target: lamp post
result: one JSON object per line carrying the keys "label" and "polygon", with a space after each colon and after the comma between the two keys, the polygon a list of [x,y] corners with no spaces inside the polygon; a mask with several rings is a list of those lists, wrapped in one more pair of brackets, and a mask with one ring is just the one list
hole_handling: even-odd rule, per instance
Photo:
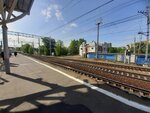
{"label": "lamp post", "polygon": [[[18,20],[22,18],[26,15],[30,13],[30,10],[34,0],[0,0],[0,14],[2,18],[0,18],[0,25],[2,25],[3,37],[4,53],[4,58],[5,70],[8,75],[10,73],[10,69],[9,54],[8,43],[7,32],[8,28],[7,27],[7,23],[13,22]],[[14,11],[20,12],[20,14],[18,15],[15,14]]]}

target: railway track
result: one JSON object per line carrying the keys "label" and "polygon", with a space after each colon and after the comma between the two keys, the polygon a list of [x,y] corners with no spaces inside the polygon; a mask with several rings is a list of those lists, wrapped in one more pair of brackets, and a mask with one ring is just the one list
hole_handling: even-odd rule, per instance
{"label": "railway track", "polygon": [[[120,71],[104,66],[103,67],[91,64],[89,62],[87,63],[71,60],[65,60],[57,58],[52,58],[37,56],[31,56],[38,59],[55,65],[71,70],[75,71],[79,73],[87,75],[97,80],[98,81],[100,80],[110,85],[121,89],[128,92],[136,95],[140,97],[143,97],[150,98],[150,83],[149,78],[147,79],[142,79],[139,77],[138,76],[146,76],[144,75],[140,75],[140,74],[136,77],[135,76],[131,76],[123,71],[122,73],[121,69]],[[131,75],[133,74],[130,71]],[[123,72],[125,74],[122,74]],[[146,77],[142,77],[144,78]]]}
{"label": "railway track", "polygon": [[[119,76],[126,76],[132,78],[138,79],[146,81],[149,81],[150,83],[150,75],[148,74],[139,73],[134,71],[122,69],[114,67],[110,67],[101,65],[95,64],[88,62],[84,62],[83,65],[85,66],[89,66],[87,67],[92,68],[97,70],[101,70],[101,71],[109,73],[118,75]],[[73,62],[79,62],[80,64],[80,59],[79,61],[77,60],[73,60],[71,59],[66,61]]]}
{"label": "railway track", "polygon": [[129,70],[141,72],[149,72],[150,74],[150,68],[149,68],[138,66],[129,65],[119,64],[107,62],[108,63],[101,61],[89,61],[85,60],[71,59],[64,59],[66,60],[79,61],[84,63],[84,62],[88,63],[95,64],[103,66],[107,66],[117,68]]}

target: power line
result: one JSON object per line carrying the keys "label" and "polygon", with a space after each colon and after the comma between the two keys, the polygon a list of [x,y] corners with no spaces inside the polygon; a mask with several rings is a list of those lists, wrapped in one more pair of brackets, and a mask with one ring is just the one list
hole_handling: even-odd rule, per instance
{"label": "power line", "polygon": [[[119,9],[121,8],[122,9],[126,7],[130,6],[141,1],[142,0],[133,0],[120,4],[117,6],[106,11],[100,14],[103,15],[107,16],[108,14],[105,13],[111,13],[114,8],[116,11],[121,11]],[[81,24],[79,24],[83,26],[86,25],[94,20],[94,22],[97,18],[98,20],[98,15],[94,15],[94,16],[88,18],[88,19],[81,21]],[[102,17],[102,16],[101,15],[101,17]],[[96,17],[96,18],[95,19],[95,17]]]}
{"label": "power line", "polygon": [[81,2],[83,0],[79,0],[77,1],[72,5],[71,6],[72,9],[74,7]]}
{"label": "power line", "polygon": [[114,1],[115,0],[111,0],[107,2],[89,11],[77,17],[62,25],[55,28],[49,32],[45,34],[47,34],[50,33],[62,28],[67,25],[85,16],[88,15],[88,14],[93,12],[93,11],[97,10],[102,7]]}
{"label": "power line", "polygon": [[[131,21],[141,18],[141,16],[137,14],[137,15],[130,16],[125,18],[121,19],[111,22],[104,24],[101,26],[101,29],[110,27],[116,25],[120,24]],[[76,33],[73,34],[78,34],[79,35],[80,34],[87,33],[87,32],[95,30],[95,27],[94,27],[87,29],[87,30]]]}
{"label": "power line", "polygon": [[136,15],[131,16],[121,19],[117,20],[113,22],[107,23],[101,26],[103,28],[109,27],[123,23],[134,20],[141,18],[138,14]]}
{"label": "power line", "polygon": [[[106,13],[110,13],[111,13],[113,9],[117,10],[118,12],[120,8],[124,8],[132,5],[141,1],[142,0],[132,0],[127,2],[117,5],[119,6],[117,6],[112,8],[102,13],[103,16],[103,13],[106,17]],[[93,21],[93,18],[96,19],[96,18],[93,17],[96,17],[98,16],[97,15],[93,16],[83,21],[87,23],[87,21],[91,20],[92,19]],[[73,5],[76,5],[82,1],[80,0],[78,1]],[[55,31],[55,29],[52,31],[51,32]],[[49,32],[45,34],[51,33]],[[59,26],[58,29],[60,29]],[[109,14],[107,14],[107,15],[108,15]],[[71,23],[71,22],[70,21],[70,23]],[[82,21],[82,23],[83,23],[83,22]],[[57,29],[56,28],[56,30],[57,30]]]}
{"label": "power line", "polygon": [[[103,34],[100,34],[104,36],[112,34],[125,33],[125,32],[129,33],[130,32],[137,31],[139,29],[132,29],[128,30],[124,30],[115,32],[111,32]],[[96,27],[92,27],[94,28],[91,28],[81,33],[91,32],[89,31],[95,31],[96,33],[95,29],[96,31]],[[71,37],[66,37],[68,38],[63,39],[63,41],[69,41],[70,39],[69,38]],[[142,28],[142,30],[145,30],[147,28]],[[78,36],[73,36],[76,37]],[[117,40],[118,42],[118,39]]]}
{"label": "power line", "polygon": [[63,11],[65,9],[75,0],[68,0],[70,1],[66,3],[68,4],[64,5],[64,6],[61,10]]}

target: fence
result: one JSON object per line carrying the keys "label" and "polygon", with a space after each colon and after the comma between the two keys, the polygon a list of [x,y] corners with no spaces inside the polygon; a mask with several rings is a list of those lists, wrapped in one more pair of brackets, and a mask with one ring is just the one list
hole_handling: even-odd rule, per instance
{"label": "fence", "polygon": [[[101,59],[107,60],[114,61],[124,62],[125,59],[124,54],[98,54],[98,58]],[[131,63],[134,63],[138,65],[143,65],[145,62],[145,55],[131,55],[130,60]],[[94,53],[88,53],[87,56],[87,58],[91,59],[95,59],[96,58],[96,54]],[[148,62],[146,63],[150,64],[150,55],[148,58]]]}

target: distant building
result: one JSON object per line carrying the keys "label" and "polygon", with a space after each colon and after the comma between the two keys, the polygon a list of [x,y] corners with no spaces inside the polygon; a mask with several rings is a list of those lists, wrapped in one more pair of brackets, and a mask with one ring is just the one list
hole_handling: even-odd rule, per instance
{"label": "distant building", "polygon": [[102,45],[102,53],[108,53],[108,48],[111,47],[112,47],[112,43],[108,43],[104,42]]}
{"label": "distant building", "polygon": [[[84,56],[88,53],[96,53],[96,51],[97,45],[95,41],[90,42],[92,43],[87,44],[84,42],[80,45],[79,50],[79,54],[80,56]],[[99,44],[98,49],[98,53],[107,53],[108,48],[112,46],[112,45],[113,44],[109,43],[104,42],[103,44]]]}
{"label": "distant building", "polygon": [[86,43],[84,42],[80,45],[79,50],[79,54],[80,56],[84,56],[87,52]]}
{"label": "distant building", "polygon": [[[141,42],[146,43],[147,43],[147,40]],[[150,39],[149,38],[148,43],[150,43]]]}

